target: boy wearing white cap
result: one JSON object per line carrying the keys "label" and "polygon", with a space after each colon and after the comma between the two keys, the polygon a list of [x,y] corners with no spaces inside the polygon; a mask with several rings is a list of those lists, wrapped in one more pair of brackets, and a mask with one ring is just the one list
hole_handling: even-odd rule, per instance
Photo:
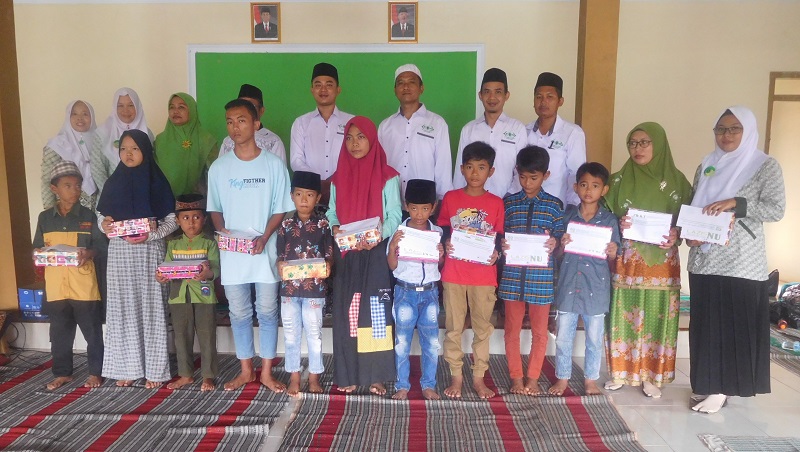
{"label": "boy wearing white cap", "polygon": [[[478,118],[466,124],[462,129],[460,136],[456,161],[461,161],[463,150],[467,145],[479,141],[487,143],[495,150],[494,173],[486,182],[485,187],[491,193],[501,198],[510,193],[515,193],[521,190],[517,177],[515,166],[517,153],[527,145],[527,137],[525,127],[521,122],[506,115],[503,111],[504,105],[510,96],[508,88],[506,73],[499,68],[490,68],[484,74],[478,96],[484,107],[484,114]],[[453,177],[453,185],[455,189],[461,188],[467,185],[461,171],[457,169]]]}
{"label": "boy wearing white cap", "polygon": [[389,165],[399,172],[401,181],[401,199],[405,199],[405,190],[407,182],[412,179],[421,179],[434,181],[436,185],[437,199],[441,200],[445,193],[452,189],[452,160],[449,137],[448,126],[442,117],[428,110],[420,100],[424,88],[420,70],[415,64],[404,64],[395,71],[395,93],[400,103],[399,111],[382,121],[378,129],[378,138],[386,153]]}

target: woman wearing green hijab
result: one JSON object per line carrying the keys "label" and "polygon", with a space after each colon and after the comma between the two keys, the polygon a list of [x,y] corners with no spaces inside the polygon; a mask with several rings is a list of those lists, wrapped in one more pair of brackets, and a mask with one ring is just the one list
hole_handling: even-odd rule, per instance
{"label": "woman wearing green hijab", "polygon": [[197,193],[206,194],[206,174],[211,164],[217,157],[219,147],[215,138],[201,126],[197,112],[197,104],[193,97],[185,93],[176,93],[171,96],[168,105],[168,120],[164,131],[155,138],[155,159],[168,180],[175,197],[186,194]]}
{"label": "woman wearing green hijab", "polygon": [[[623,240],[612,279],[612,298],[608,318],[608,335],[607,360],[611,379],[606,384],[606,389],[618,389],[624,385],[641,386],[647,397],[661,397],[660,387],[674,379],[680,293],[680,262],[677,245],[678,237],[677,229],[673,227],[660,245]],[[626,144],[630,157],[621,170],[612,175],[609,191],[605,198],[608,206],[620,219],[621,231],[631,226],[627,211],[631,208],[673,214],[673,226],[681,205],[690,203],[691,186],[687,179],[675,166],[664,129],[659,124],[647,122],[638,125],[627,135]]]}

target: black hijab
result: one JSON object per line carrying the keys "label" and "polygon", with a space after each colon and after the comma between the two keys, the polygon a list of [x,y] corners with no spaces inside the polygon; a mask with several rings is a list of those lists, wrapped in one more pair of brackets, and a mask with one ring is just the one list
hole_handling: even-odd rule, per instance
{"label": "black hijab", "polygon": [[132,138],[139,148],[143,156],[143,161],[139,166],[129,168],[121,161],[104,185],[97,207],[98,212],[106,216],[110,216],[116,221],[153,217],[160,219],[175,211],[175,200],[168,181],[156,163],[153,156],[153,148],[148,135],[144,132],[136,129],[124,131],[120,138],[120,145],[126,137]]}

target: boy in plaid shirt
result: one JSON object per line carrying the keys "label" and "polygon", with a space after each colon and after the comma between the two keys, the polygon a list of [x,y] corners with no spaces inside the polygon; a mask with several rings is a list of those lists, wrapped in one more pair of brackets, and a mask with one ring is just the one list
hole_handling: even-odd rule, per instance
{"label": "boy in plaid shirt", "polygon": [[[540,374],[548,339],[547,323],[551,304],[554,298],[554,261],[551,254],[545,267],[526,267],[505,264],[497,295],[504,301],[505,309],[504,339],[510,375],[512,381],[511,392],[518,394],[537,395],[541,394],[537,381]],[[551,235],[545,245],[550,255],[565,231],[563,220],[564,213],[561,201],[542,190],[542,184],[549,176],[549,155],[545,149],[537,146],[530,146],[520,150],[516,158],[516,167],[522,191],[504,197],[504,233],[543,234]],[[527,373],[527,381],[523,382],[523,376],[520,352],[520,331],[527,306],[532,334],[532,344]],[[503,249],[508,248],[504,240]]]}

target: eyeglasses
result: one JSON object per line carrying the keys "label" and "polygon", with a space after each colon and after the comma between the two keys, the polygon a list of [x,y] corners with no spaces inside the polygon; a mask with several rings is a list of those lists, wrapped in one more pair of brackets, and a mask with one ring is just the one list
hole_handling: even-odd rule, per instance
{"label": "eyeglasses", "polygon": [[636,141],[632,140],[628,142],[627,143],[627,147],[630,149],[635,149],[638,147],[645,148],[649,146],[652,142],[651,140],[644,140]]}
{"label": "eyeglasses", "polygon": [[743,127],[740,126],[724,127],[719,126],[712,129],[715,135],[721,136],[727,133],[731,135],[737,135],[743,133]]}

